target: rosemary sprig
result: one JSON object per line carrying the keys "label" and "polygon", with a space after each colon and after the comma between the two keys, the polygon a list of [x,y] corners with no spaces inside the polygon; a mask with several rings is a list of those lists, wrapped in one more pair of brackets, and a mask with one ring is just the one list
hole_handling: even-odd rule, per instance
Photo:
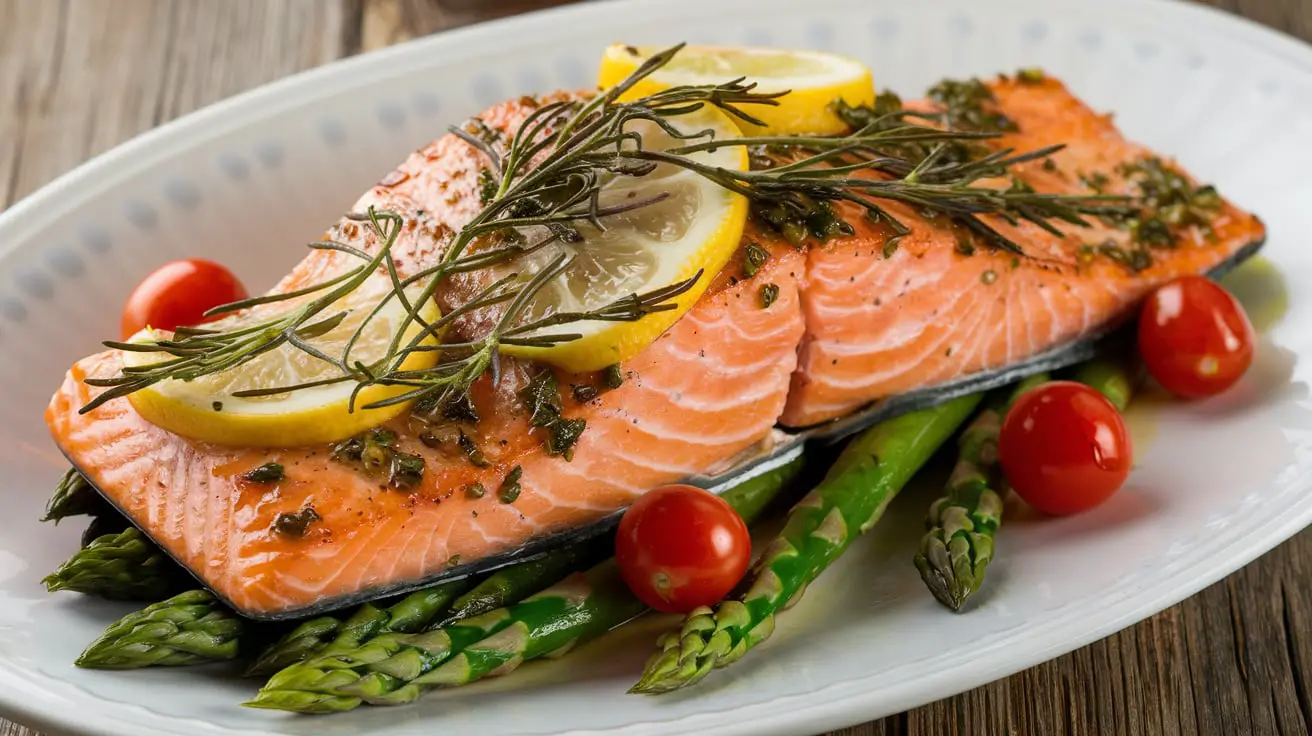
{"label": "rosemary sprig", "polygon": [[[962,130],[918,124],[914,118],[933,119],[889,104],[862,113],[852,134],[830,138],[763,136],[718,140],[710,130],[690,131],[672,122],[709,106],[741,121],[762,124],[746,110],[754,105],[775,105],[786,92],[762,94],[742,78],[720,84],[677,86],[628,102],[619,98],[678,54],[682,44],[650,57],[628,80],[591,98],[563,100],[539,105],[507,140],[478,122],[452,132],[480,152],[486,164],[483,208],[451,238],[438,263],[402,279],[390,252],[405,223],[403,213],[370,211],[356,217],[374,230],[380,245],[373,256],[346,244],[325,242],[310,247],[344,252],[362,262],[355,269],[299,291],[250,299],[217,310],[234,312],[294,299],[305,301],[269,319],[226,329],[188,329],[152,345],[105,343],[112,348],[166,353],[166,360],[87,382],[108,388],[82,411],[167,379],[190,380],[233,368],[287,344],[335,367],[338,375],[309,383],[239,392],[239,396],[259,396],[338,382],[354,382],[356,395],[370,385],[400,386],[406,391],[364,407],[373,408],[418,400],[440,403],[463,394],[482,374],[498,370],[497,356],[503,346],[549,347],[581,338],[582,331],[557,328],[589,321],[632,321],[676,307],[672,301],[692,288],[703,275],[644,293],[631,294],[596,308],[532,316],[536,297],[567,272],[589,243],[582,228],[604,231],[607,218],[662,201],[667,193],[620,204],[603,204],[605,189],[619,179],[641,179],[663,165],[681,168],[750,200],[756,209],[802,220],[843,201],[857,204],[902,235],[910,231],[879,203],[898,202],[951,219],[997,247],[1020,252],[1020,247],[980,218],[989,214],[1012,224],[1027,221],[1059,234],[1057,223],[1086,226],[1085,216],[1115,213],[1120,198],[1098,195],[1046,195],[1019,185],[1001,189],[989,180],[1007,176],[1011,166],[1052,155],[1060,146],[1030,152],[988,151],[975,142],[998,135],[996,130]],[[347,315],[324,312],[381,270],[392,286],[337,355],[327,355],[309,342],[340,325]],[[368,365],[351,357],[352,350],[367,324],[395,297],[406,315],[384,355]],[[448,278],[483,271],[489,284],[430,324],[419,313]],[[747,147],[757,161],[762,150],[786,149],[792,159],[745,172],[703,164],[694,154],[727,146]],[[434,345],[424,344],[464,314],[493,305],[502,311],[485,335]],[[521,257],[550,245],[562,251],[535,273],[512,272],[498,278],[489,269],[510,270]],[[653,126],[678,144],[665,150],[647,149],[640,126]],[[422,370],[404,368],[408,355],[437,350],[437,364]]]}

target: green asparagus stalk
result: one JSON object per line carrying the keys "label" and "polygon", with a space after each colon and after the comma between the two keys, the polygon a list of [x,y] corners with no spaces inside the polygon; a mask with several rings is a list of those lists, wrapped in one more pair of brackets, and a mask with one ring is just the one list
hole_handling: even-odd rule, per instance
{"label": "green asparagus stalk", "polygon": [[[995,397],[963,433],[960,439],[960,456],[948,484],[947,493],[932,504],[926,519],[927,530],[914,560],[922,578],[934,597],[954,611],[961,611],[967,599],[981,587],[987,566],[993,558],[995,534],[1002,521],[1003,500],[996,490],[1001,480],[997,462],[997,442],[1002,420],[1011,404],[1022,394],[1049,379],[1045,373],[1024,380],[1005,398]],[[1134,391],[1137,371],[1131,360],[1119,357],[1101,357],[1081,364],[1074,372],[1073,379],[1103,393],[1119,411],[1125,409]]]}
{"label": "green asparagus stalk", "polygon": [[258,676],[271,674],[310,657],[332,642],[341,629],[343,622],[332,616],[322,616],[301,623],[273,644],[265,648],[246,670],[246,676]]}
{"label": "green asparagus stalk", "polygon": [[178,590],[186,576],[176,563],[135,528],[130,526],[120,532],[96,538],[43,580],[49,592],[65,590],[116,600],[134,600],[157,601]]}
{"label": "green asparagus stalk", "polygon": [[435,628],[440,628],[523,600],[548,584],[605,559],[613,547],[608,538],[602,538],[554,551],[541,558],[503,569],[494,573],[455,601],[446,617]]}
{"label": "green asparagus stalk", "polygon": [[1073,380],[1084,384],[1100,392],[1120,411],[1125,411],[1137,387],[1139,380],[1139,368],[1136,359],[1125,357],[1100,357],[1079,365],[1073,376]]}
{"label": "green asparagus stalk", "polygon": [[[414,635],[378,637],[364,647],[317,664],[322,668],[314,674],[305,667],[291,667],[275,675],[247,706],[311,713],[330,713],[351,710],[363,704],[398,704],[412,701],[428,688],[461,685],[490,675],[507,673],[526,661],[564,653],[580,642],[597,636],[645,612],[646,608],[628,589],[612,559],[587,571],[575,574],[517,604],[494,610],[437,630]],[[723,497],[749,522],[757,518],[781,489],[801,471],[801,459],[756,477],[725,492]]]}
{"label": "green asparagus stalk", "polygon": [[658,694],[688,686],[704,678],[713,669],[731,664],[773,633],[775,615],[793,603],[813,580],[847,549],[856,536],[874,526],[895,494],[972,413],[982,397],[976,393],[890,420],[859,434],[844,449],[821,483],[792,510],[784,530],[766,549],[751,573],[746,590],[713,607],[701,607],[687,615],[681,628],[664,635],[632,692]]}
{"label": "green asparagus stalk", "polygon": [[380,635],[414,633],[425,629],[449,608],[452,601],[470,588],[470,581],[462,579],[440,584],[411,593],[392,606],[381,608],[371,603],[364,604],[345,621],[329,616],[313,619],[304,623],[264,650],[247,671],[247,675],[263,675],[293,667],[307,660],[331,659],[362,646]]}
{"label": "green asparagus stalk", "polygon": [[41,521],[45,522],[54,521],[57,525],[60,520],[71,516],[86,515],[98,516],[113,509],[76,469],[69,469],[62,478],[48,502]]}
{"label": "green asparagus stalk", "polygon": [[954,611],[960,611],[969,596],[978,590],[983,582],[986,568],[993,556],[995,534],[1002,519],[1003,501],[996,489],[998,437],[1002,420],[1011,404],[1022,394],[1049,379],[1047,373],[1029,377],[1011,389],[991,395],[984,408],[958,438],[959,456],[948,482],[946,493],[931,505],[926,520],[927,531],[914,558],[920,576],[936,599]]}
{"label": "green asparagus stalk", "polygon": [[78,667],[104,669],[131,669],[152,666],[179,666],[229,660],[236,658],[244,622],[205,590],[191,590],[127,615],[112,625],[75,660]]}

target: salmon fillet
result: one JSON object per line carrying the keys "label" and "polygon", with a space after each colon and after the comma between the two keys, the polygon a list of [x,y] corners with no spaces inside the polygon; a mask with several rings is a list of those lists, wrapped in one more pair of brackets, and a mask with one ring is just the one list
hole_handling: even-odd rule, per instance
{"label": "salmon fillet", "polygon": [[[75,364],[47,408],[47,422],[61,450],[109,499],[228,603],[254,618],[291,615],[360,594],[390,592],[478,559],[514,551],[528,542],[604,518],[656,485],[715,471],[768,440],[775,425],[806,426],[841,416],[871,401],[1012,363],[1112,325],[1153,285],[1176,274],[1206,271],[1263,236],[1258,220],[1225,203],[1211,238],[1156,252],[1153,267],[1137,273],[1105,258],[1088,259],[1080,250],[1090,242],[1126,242],[1124,231],[1099,226],[1058,238],[1033,225],[994,224],[1025,249],[1022,256],[981,246],[971,256],[960,252],[961,232],[900,205],[887,208],[913,231],[892,250],[889,227],[853,216],[854,234],[800,251],[772,231],[751,222],[744,240],[764,246],[771,255],[755,276],[744,278],[741,251],[688,313],[624,368],[624,384],[581,403],[564,390],[564,416],[588,421],[571,459],[548,455],[518,396],[533,369],[505,358],[496,381],[485,375],[470,393],[480,421],[463,429],[488,462],[480,468],[453,441],[424,442],[413,418],[389,422],[403,450],[425,458],[422,485],[407,494],[382,487],[330,457],[331,448],[241,449],[200,444],[148,424],[123,400],[111,401],[84,415],[77,411],[100,392],[83,381],[116,375],[121,365],[117,352],[96,354]],[[433,263],[451,236],[478,211],[478,153],[455,136],[446,136],[417,151],[359,200],[353,212],[375,207],[406,214],[406,225],[391,252],[403,277]],[[1066,142],[1054,171],[1037,164],[1021,166],[1021,176],[1039,192],[1084,192],[1080,172],[1110,170],[1147,152],[1121,138],[1107,117],[1094,114],[1054,80],[1040,84],[994,83],[1001,108],[1021,126],[1001,144],[1026,149]],[[313,283],[342,266],[340,253],[316,250],[278,285],[278,292]],[[538,101],[525,99],[497,105],[480,118],[491,129],[512,132]],[[369,229],[344,218],[327,236],[373,253],[380,245]],[[301,539],[274,532],[275,519],[309,506],[321,516]],[[270,461],[284,465],[287,477],[273,485],[248,483],[241,474]],[[506,503],[494,491],[516,466],[522,472],[519,497]],[[597,385],[597,376],[556,372],[560,386]],[[477,284],[455,281],[438,300],[457,303]],[[775,303],[763,309],[758,294],[765,283],[779,287]],[[477,335],[486,315],[472,314],[456,328]],[[476,483],[489,491],[477,499],[465,491]]]}
{"label": "salmon fillet", "polygon": [[[1095,221],[1091,228],[1065,227],[1066,237],[1058,237],[1029,222],[1016,226],[985,217],[995,228],[1023,246],[1024,254],[979,247],[970,256],[959,251],[962,230],[918,216],[904,205],[891,205],[887,209],[913,230],[889,257],[882,252],[892,232],[864,224],[861,216],[847,218],[858,225],[857,234],[809,249],[802,288],[806,330],[782,425],[803,427],[840,417],[875,400],[1010,365],[1110,327],[1154,287],[1180,274],[1208,272],[1264,237],[1264,227],[1256,217],[1223,202],[1210,239],[1193,230],[1178,249],[1154,249],[1152,266],[1136,273],[1108,257],[1091,257],[1087,247],[1110,244],[1130,248],[1130,233]],[[1038,161],[1016,166],[1016,174],[1037,191],[1056,194],[1090,193],[1081,176],[1100,172],[1108,179],[1101,189],[1109,194],[1133,193],[1118,167],[1156,154],[1123,138],[1108,115],[1096,114],[1054,78],[1036,82],[1002,79],[989,84],[1001,110],[1020,130],[1003,136],[995,145],[1025,152],[1064,143],[1049,167]]]}

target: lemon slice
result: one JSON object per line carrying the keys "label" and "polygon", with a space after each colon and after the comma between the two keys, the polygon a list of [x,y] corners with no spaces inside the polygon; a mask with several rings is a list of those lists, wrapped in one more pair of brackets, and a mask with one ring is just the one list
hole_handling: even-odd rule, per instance
{"label": "lemon slice", "polygon": [[[188,438],[222,445],[286,447],[335,442],[382,424],[407,410],[407,404],[371,409],[361,407],[398,395],[409,389],[393,386],[372,386],[359,391],[352,411],[351,396],[358,384],[351,380],[260,397],[234,397],[236,392],[295,385],[342,376],[342,369],[285,343],[236,367],[189,381],[165,380],[127,396],[134,408],[147,421]],[[387,277],[376,274],[318,315],[321,319],[345,312],[345,317],[335,328],[305,341],[328,356],[340,356],[351,335],[361,332],[349,356],[367,365],[384,357],[407,312],[399,300],[392,297],[371,320],[367,316],[392,289]],[[401,365],[402,370],[419,370],[431,367],[437,362],[437,351],[412,352]],[[124,366],[145,366],[168,357],[161,353],[124,351]],[[212,330],[238,329],[254,318],[240,315],[205,325]],[[134,336],[130,342],[153,342],[169,335],[149,328]],[[430,302],[418,311],[426,323],[439,319],[439,310]],[[412,320],[403,339],[408,342],[423,328]],[[263,310],[257,319],[267,321],[271,315]]]}
{"label": "lemon slice", "polygon": [[[642,177],[616,176],[604,180],[599,202],[603,208],[662,199],[628,211],[601,218],[603,230],[585,222],[577,226],[582,239],[579,243],[556,242],[522,259],[514,268],[521,274],[538,273],[563,255],[572,260],[564,273],[547,283],[527,309],[520,323],[564,312],[590,312],[633,294],[646,294],[701,274],[691,288],[668,302],[676,309],[649,314],[636,321],[581,320],[532,332],[527,335],[571,333],[582,337],[548,347],[505,345],[501,350],[514,356],[545,361],[576,372],[598,370],[629,359],[656,340],[700,297],[739,246],[747,215],[747,201],[698,174],[663,163],[657,169]],[[740,136],[731,118],[716,109],[705,108],[697,112],[668,118],[667,122],[683,134],[710,130],[719,141]],[[749,165],[744,147],[726,146],[685,156],[707,166],[743,172]],[[626,129],[640,134],[643,150],[662,150],[689,142],[676,140],[648,121],[631,121]],[[524,232],[530,243],[543,238],[543,233]]]}
{"label": "lemon slice", "polygon": [[[766,123],[762,127],[738,121],[746,135],[791,135],[798,134],[832,135],[844,132],[848,126],[828,107],[839,98],[851,105],[872,104],[875,96],[872,74],[866,66],[849,58],[821,52],[742,47],[689,47],[681,49],[668,64],[638,84],[626,96],[630,98],[647,95],[673,86],[719,84],[741,77],[756,84],[759,92],[791,92],[778,100],[779,106],[744,105],[744,111]],[[598,83],[603,88],[615,86],[635,71],[641,63],[660,51],[659,47],[616,44],[606,48],[598,75]]]}

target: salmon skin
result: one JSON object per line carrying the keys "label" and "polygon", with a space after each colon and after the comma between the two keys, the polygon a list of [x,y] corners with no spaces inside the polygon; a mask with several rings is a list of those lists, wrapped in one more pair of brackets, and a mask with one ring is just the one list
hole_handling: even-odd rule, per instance
{"label": "salmon skin", "polygon": [[[717,491],[796,457],[808,442],[832,442],[886,418],[1087,359],[1153,286],[1184,273],[1221,273],[1255,252],[1265,235],[1258,218],[1220,200],[1207,233],[1192,225],[1180,230],[1178,247],[1153,249],[1151,262],[1126,267],[1131,233],[1101,222],[1055,235],[1031,223],[987,222],[1022,248],[1020,254],[976,243],[949,223],[899,204],[886,208],[912,231],[895,242],[888,226],[839,207],[854,232],[800,250],[762,223],[750,221],[743,241],[765,247],[769,258],[749,277],[740,251],[690,311],[624,367],[621,386],[603,391],[600,376],[555,371],[565,417],[588,422],[569,459],[548,453],[520,398],[535,368],[509,358],[473,386],[470,399],[480,421],[442,429],[403,416],[387,424],[401,449],[426,460],[421,484],[405,493],[383,487],[333,458],[329,447],[281,449],[216,447],[188,440],[147,423],[123,400],[109,401],[82,415],[78,411],[100,392],[84,380],[114,376],[122,365],[116,352],[95,354],[75,364],[47,408],[47,422],[60,449],[100,492],[209,588],[242,614],[261,620],[299,617],[498,568],[603,533],[640,493],[663,483],[686,481]],[[1064,142],[1051,164],[1025,163],[1016,168],[1017,178],[1040,193],[1088,193],[1091,180],[1108,193],[1125,193],[1133,184],[1119,169],[1153,154],[1123,139],[1106,116],[1096,114],[1052,79],[990,82],[998,111],[1016,124],[995,144],[1027,151]],[[406,224],[391,249],[402,278],[433,263],[448,239],[479,210],[480,154],[457,136],[447,136],[417,151],[358,201],[353,212],[373,207],[403,214]],[[496,106],[479,117],[485,128],[511,134],[540,101],[526,98]],[[342,254],[315,250],[275,288],[285,292],[321,278]],[[374,254],[380,245],[369,230],[344,217],[327,237]],[[300,538],[275,533],[274,520],[311,506],[319,517]],[[283,465],[286,477],[272,485],[248,483],[243,474],[269,461]],[[446,308],[479,287],[456,279],[438,298]],[[473,313],[453,330],[476,335],[488,315]],[[766,309],[758,296],[767,284],[778,294]],[[519,479],[514,494],[500,491],[511,476]],[[483,462],[472,463],[467,446],[478,448]]]}

